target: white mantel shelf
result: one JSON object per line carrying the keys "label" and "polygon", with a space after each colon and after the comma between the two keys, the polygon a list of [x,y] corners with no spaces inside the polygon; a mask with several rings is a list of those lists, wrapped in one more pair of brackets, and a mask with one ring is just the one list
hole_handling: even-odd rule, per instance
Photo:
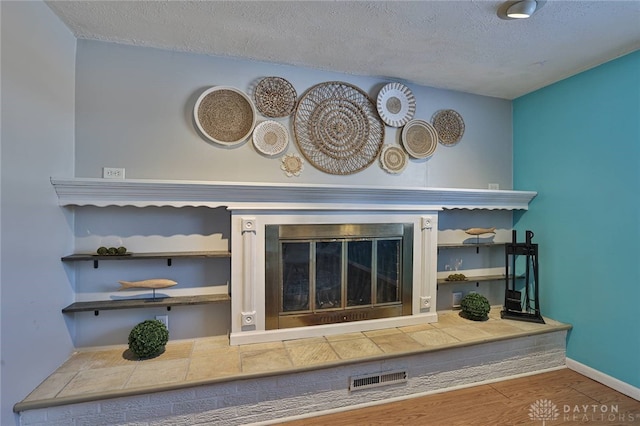
{"label": "white mantel shelf", "polygon": [[527,210],[530,202],[538,193],[534,191],[404,187],[357,186],[277,183],[232,182],[170,180],[79,178],[50,178],[57,194],[59,205],[64,206],[162,206],[182,207],[187,206],[227,207],[231,209],[286,209],[319,210],[357,210],[361,209],[396,210],[486,209],[493,210]]}

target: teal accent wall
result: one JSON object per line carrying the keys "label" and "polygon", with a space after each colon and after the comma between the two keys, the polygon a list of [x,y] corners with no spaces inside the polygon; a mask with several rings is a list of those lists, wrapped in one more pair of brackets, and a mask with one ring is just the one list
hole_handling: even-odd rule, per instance
{"label": "teal accent wall", "polygon": [[636,387],[640,387],[640,50],[513,100],[514,151],[514,188],[539,191],[528,211],[513,217],[521,241],[527,228],[536,233],[533,241],[539,244],[541,307],[542,315],[574,325],[567,342],[567,357]]}

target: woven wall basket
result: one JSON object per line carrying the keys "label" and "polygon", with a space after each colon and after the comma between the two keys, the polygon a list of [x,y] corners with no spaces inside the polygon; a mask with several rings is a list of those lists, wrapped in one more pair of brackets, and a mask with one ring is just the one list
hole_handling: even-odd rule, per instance
{"label": "woven wall basket", "polygon": [[377,99],[377,110],[382,120],[388,125],[392,127],[402,127],[413,118],[416,108],[416,101],[414,95],[408,87],[400,83],[394,82],[386,85],[379,91]]}
{"label": "woven wall basket", "polygon": [[201,133],[209,140],[223,145],[230,146],[242,143],[249,137],[255,125],[256,117],[255,108],[250,98],[239,90],[232,87],[217,86],[205,90],[197,100],[194,109],[194,116],[196,124]]}
{"label": "woven wall basket", "polygon": [[423,120],[414,119],[412,120],[404,126],[401,135],[402,144],[409,155],[414,158],[421,159],[430,157],[436,150],[438,143],[438,133],[432,125]]}
{"label": "woven wall basket", "polygon": [[288,146],[289,140],[289,133],[284,125],[275,121],[270,120],[259,123],[255,128],[253,134],[253,142],[256,150],[265,155],[270,156],[275,156],[284,152]]}
{"label": "woven wall basket", "polygon": [[397,174],[402,172],[406,167],[409,160],[407,154],[401,147],[393,145],[384,145],[380,157],[380,164],[383,170],[391,174]]}
{"label": "woven wall basket", "polygon": [[454,110],[450,109],[445,109],[434,112],[431,121],[438,134],[440,143],[447,146],[451,146],[457,144],[461,139],[465,130],[465,125],[462,116]]}
{"label": "woven wall basket", "polygon": [[353,174],[366,168],[374,162],[381,151],[384,140],[384,125],[377,113],[376,106],[364,91],[354,86],[343,82],[326,82],[313,86],[300,99],[293,118],[294,136],[300,151],[311,165],[329,174],[342,175]]}
{"label": "woven wall basket", "polygon": [[288,116],[292,114],[296,105],[297,94],[295,89],[291,83],[285,79],[278,77],[266,77],[261,80],[256,87],[254,93],[254,97],[257,109],[265,116],[275,118]]}

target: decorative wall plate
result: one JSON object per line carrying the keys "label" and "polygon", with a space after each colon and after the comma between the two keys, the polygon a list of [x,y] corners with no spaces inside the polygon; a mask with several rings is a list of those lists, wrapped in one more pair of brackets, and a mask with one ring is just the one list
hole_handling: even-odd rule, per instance
{"label": "decorative wall plate", "polygon": [[401,136],[402,144],[410,156],[418,159],[430,157],[434,153],[438,143],[438,134],[432,125],[422,120],[412,120],[403,127]]}
{"label": "decorative wall plate", "polygon": [[304,160],[299,156],[295,154],[286,154],[282,159],[282,163],[281,168],[285,173],[288,177],[299,176],[303,169],[304,164]]}
{"label": "decorative wall plate", "polygon": [[266,77],[259,82],[254,91],[254,97],[258,111],[267,117],[272,117],[272,118],[289,116],[294,111],[296,104],[297,94],[295,89],[289,81],[279,77]]}
{"label": "decorative wall plate", "polygon": [[448,146],[455,145],[463,136],[465,128],[464,122],[460,114],[454,110],[450,109],[436,111],[432,117],[431,121],[438,134],[440,143]]}
{"label": "decorative wall plate", "polygon": [[250,98],[239,90],[232,87],[222,86],[216,86],[206,90],[200,95],[195,104],[194,113],[195,122],[199,130],[207,139],[220,144],[229,146],[238,144],[245,141],[250,135],[255,125],[256,117],[255,108]]}
{"label": "decorative wall plate", "polygon": [[253,135],[253,142],[256,149],[263,154],[270,156],[278,155],[286,150],[289,140],[289,134],[285,126],[278,122],[269,120],[262,122],[256,126]]}
{"label": "decorative wall plate", "polygon": [[416,106],[416,101],[414,96],[409,88],[396,82],[387,84],[379,91],[377,99],[377,111],[384,122],[391,127],[401,127],[411,120],[415,114]]}
{"label": "decorative wall plate", "polygon": [[337,175],[345,175],[358,172],[366,168],[374,162],[380,153],[384,139],[384,125],[380,119],[373,103],[366,93],[354,86],[343,82],[327,82],[313,86],[303,95],[298,103],[293,119],[294,133],[299,150],[312,165],[324,172]]}
{"label": "decorative wall plate", "polygon": [[401,173],[406,167],[408,163],[408,157],[405,151],[401,147],[393,145],[384,145],[381,152],[380,159],[381,167],[387,172],[393,174]]}

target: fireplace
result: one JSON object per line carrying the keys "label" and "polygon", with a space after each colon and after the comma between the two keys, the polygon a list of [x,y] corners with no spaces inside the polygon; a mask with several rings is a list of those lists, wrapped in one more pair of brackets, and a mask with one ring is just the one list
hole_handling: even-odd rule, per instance
{"label": "fireplace", "polygon": [[318,224],[266,225],[265,230],[265,326],[267,330],[387,318],[411,315],[413,279],[412,267],[413,251],[413,223],[369,223],[365,224]]}
{"label": "fireplace", "polygon": [[[51,178],[60,206],[123,206],[224,207],[231,211],[231,226],[229,237],[231,248],[231,279],[229,283],[231,298],[231,312],[229,336],[231,345],[269,342],[300,338],[325,336],[437,322],[437,265],[438,215],[440,211],[455,209],[486,210],[526,210],[536,192],[526,191],[357,185],[341,185],[205,181],[123,180],[84,178]],[[407,223],[413,225],[411,309],[407,315],[361,321],[353,321],[275,329],[266,329],[267,294],[265,285],[266,281],[265,236],[267,225],[304,225],[359,223],[383,224]],[[410,256],[403,251],[403,264]],[[402,299],[408,297],[409,292],[403,291]]]}

